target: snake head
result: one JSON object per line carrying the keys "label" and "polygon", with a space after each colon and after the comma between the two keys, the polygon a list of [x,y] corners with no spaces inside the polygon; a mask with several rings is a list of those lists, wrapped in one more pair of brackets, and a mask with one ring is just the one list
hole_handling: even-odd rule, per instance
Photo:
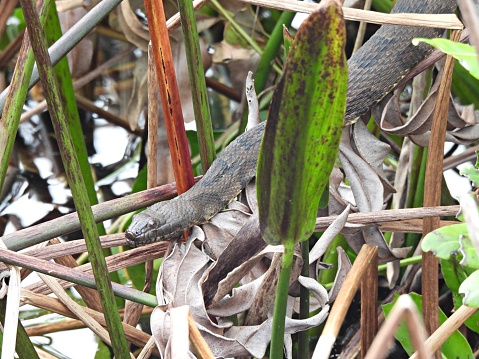
{"label": "snake head", "polygon": [[128,228],[125,233],[126,240],[131,247],[136,247],[152,243],[158,241],[158,230],[161,226],[160,220],[149,215],[143,212],[141,212],[133,216],[131,225]]}

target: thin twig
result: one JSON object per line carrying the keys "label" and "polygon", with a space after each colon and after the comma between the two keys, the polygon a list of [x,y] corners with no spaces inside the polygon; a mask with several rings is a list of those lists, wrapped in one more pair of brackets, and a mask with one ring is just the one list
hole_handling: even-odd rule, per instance
{"label": "thin twig", "polygon": [[[463,25],[454,14],[435,14],[431,15],[425,14],[387,14],[350,8],[343,8],[344,19],[354,21],[363,21],[382,25],[387,24],[409,26],[414,26],[461,30],[463,30]],[[238,0],[238,1],[249,4],[275,9],[289,11],[293,11],[305,13],[310,13],[315,10],[318,6],[317,4],[293,0],[284,0],[280,1],[274,0]]]}
{"label": "thin twig", "polygon": [[[426,346],[429,350],[434,351],[439,350],[441,346],[451,335],[455,331],[469,318],[475,313],[476,313],[479,308],[473,308],[463,305],[458,309],[424,342]],[[418,359],[418,354],[416,351],[409,359]]]}
{"label": "thin twig", "polygon": [[371,260],[377,253],[378,248],[365,244],[361,249],[355,261],[342,286],[328,318],[322,333],[318,341],[312,359],[324,359],[329,358],[330,353],[352,300],[364,275]]}

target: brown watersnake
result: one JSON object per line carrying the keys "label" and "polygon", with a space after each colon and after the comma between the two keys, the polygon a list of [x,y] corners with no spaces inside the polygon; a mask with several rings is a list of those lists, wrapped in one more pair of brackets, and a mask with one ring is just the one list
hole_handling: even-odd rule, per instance
{"label": "brown watersnake", "polygon": [[[258,154],[265,125],[262,123],[237,138],[221,153],[201,180],[188,191],[171,200],[155,204],[134,216],[131,224],[125,233],[129,244],[134,247],[158,241],[176,238],[193,225],[204,223],[221,210],[242,190],[255,175]],[[370,110],[372,106],[386,96],[409,71],[430,52],[431,48],[424,44],[413,46],[411,40],[416,37],[431,38],[441,36],[443,31],[438,29],[384,25],[348,60],[349,73],[345,125],[349,125]],[[427,13],[431,14],[452,13],[456,6],[455,0],[398,0],[392,12],[397,13]]]}

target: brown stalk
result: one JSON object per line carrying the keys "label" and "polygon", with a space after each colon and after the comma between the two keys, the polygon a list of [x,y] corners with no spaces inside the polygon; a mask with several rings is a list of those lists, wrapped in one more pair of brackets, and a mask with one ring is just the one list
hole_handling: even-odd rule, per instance
{"label": "brown stalk", "polygon": [[94,103],[83,96],[77,93],[76,92],[75,97],[78,107],[96,114],[101,118],[106,120],[111,123],[123,128],[129,132],[131,132],[137,135],[141,136],[143,131],[140,129],[131,130],[127,120],[111,112],[97,106]]}
{"label": "brown stalk", "polygon": [[16,36],[4,49],[4,50],[0,52],[0,68],[1,68],[5,67],[8,63],[10,61],[16,56],[22,45],[25,32],[25,30],[24,30]]}
{"label": "brown stalk", "polygon": [[[366,30],[367,23],[363,21],[361,21],[359,25],[355,42],[353,50],[353,54],[362,46]],[[372,0],[366,0],[364,6],[364,10],[370,10],[371,8]]]}
{"label": "brown stalk", "polygon": [[85,324],[80,320],[76,320],[72,319],[72,320],[61,321],[61,322],[50,324],[41,324],[26,328],[26,331],[29,336],[41,336],[47,334],[69,330],[73,330],[78,329],[85,328]]}
{"label": "brown stalk", "polygon": [[[166,242],[159,242],[154,244],[134,249],[109,256],[105,258],[109,273],[110,272],[120,270],[134,265],[143,263],[146,261],[162,257],[165,253],[168,243]],[[81,275],[91,275],[92,271],[90,262],[77,267],[73,270],[67,267],[60,267],[63,273],[69,274],[74,278]],[[49,294],[50,292],[46,286],[40,282],[38,282],[28,286],[28,289],[43,294]],[[36,258],[30,258],[30,262],[27,266],[37,266],[43,269],[42,265],[49,266]],[[72,286],[72,283],[65,280],[60,280],[60,284],[65,288]],[[54,266],[50,269],[54,270],[58,267]],[[115,284],[115,286],[120,286],[119,284]]]}
{"label": "brown stalk", "polygon": [[147,188],[154,188],[157,184],[157,159],[158,137],[159,106],[157,100],[157,96],[159,91],[157,74],[156,76],[155,64],[153,56],[153,50],[151,44],[148,47],[148,165]]}
{"label": "brown stalk", "polygon": [[187,191],[194,183],[188,143],[185,131],[184,122],[177,83],[175,74],[173,58],[170,46],[163,5],[162,0],[145,0],[144,3],[150,31],[151,40],[162,103],[163,112],[164,116],[175,177],[179,194]]}
{"label": "brown stalk", "polygon": [[7,21],[10,16],[17,5],[18,1],[16,0],[3,0],[0,4],[0,36],[2,36],[6,27]]}
{"label": "brown stalk", "polygon": [[[159,108],[157,100],[157,95],[159,91],[152,50],[151,43],[148,47],[148,116],[147,120],[148,132],[148,159],[147,168],[148,172],[147,177],[147,188],[152,188],[156,186],[157,182],[157,159],[158,137],[158,128]],[[125,317],[123,321],[133,326],[137,325],[141,316],[141,312],[144,306],[141,304],[130,301],[126,301],[125,308]],[[147,293],[150,291],[152,282],[153,272],[153,261],[148,259],[145,263],[145,278],[143,291]]]}
{"label": "brown stalk", "polygon": [[377,359],[385,356],[387,349],[392,341],[395,334],[400,323],[405,319],[413,344],[420,354],[418,358],[427,359],[431,358],[430,352],[426,349],[425,342],[426,336],[420,322],[420,315],[415,304],[408,295],[402,295],[397,301],[370,348],[370,349],[365,358],[368,359]]}
{"label": "brown stalk", "polygon": [[[401,14],[403,13],[388,14],[380,13],[358,9],[343,7],[344,19],[352,21],[363,21],[382,25],[387,24],[409,26],[416,26],[463,30],[463,25],[454,14]],[[318,5],[313,3],[297,1],[298,0],[284,0],[280,1],[274,0],[237,0],[243,3],[281,10],[306,13],[310,13],[316,9]]]}
{"label": "brown stalk", "polygon": [[[384,232],[412,233],[423,233],[423,219],[412,219],[410,220],[406,220],[394,222],[386,222],[379,225],[380,230]],[[457,221],[451,221],[441,220],[439,226],[442,227],[462,223]]]}
{"label": "brown stalk", "polygon": [[[66,317],[77,319],[75,315],[62,303],[58,299],[34,293],[28,290],[22,289],[21,299],[23,304],[27,304],[53,312],[57,313]],[[135,327],[123,323],[123,330],[128,341],[140,347],[145,345],[151,336],[144,332],[135,328]],[[100,323],[104,327],[106,327],[106,323],[103,314],[89,308],[83,309],[95,320]],[[158,351],[155,346],[154,350],[156,355],[159,355]]]}
{"label": "brown stalk", "polygon": [[190,311],[188,311],[188,325],[190,341],[193,347],[195,352],[199,358],[210,359],[216,358],[215,357],[208,345],[205,341],[198,329],[195,321],[192,316]]}
{"label": "brown stalk", "polygon": [[[442,81],[440,86],[435,109],[428,150],[424,188],[424,206],[439,206],[441,198],[441,190],[443,171],[444,146],[448,112],[450,87],[452,79],[452,72],[454,64],[454,60],[451,56],[447,56],[443,71]],[[426,331],[431,334],[439,327],[438,304],[438,260],[432,252],[423,253],[422,268],[423,313]],[[440,226],[439,217],[429,217],[424,219],[423,236]],[[460,31],[453,31],[451,34],[451,40],[458,41],[460,37]],[[433,357],[440,359],[441,355],[440,351],[436,351]]]}
{"label": "brown stalk", "polygon": [[[392,229],[397,230],[403,226],[403,231],[407,231],[408,226],[411,232],[420,230],[418,229],[423,227],[417,222],[421,219],[428,216],[454,216],[459,212],[460,206],[448,206],[423,208],[387,210],[367,213],[354,213],[349,215],[347,224],[380,225],[382,229]],[[27,249],[24,254],[44,259],[53,259],[61,256],[82,253],[86,251],[86,247],[83,239],[64,243],[57,244],[46,249]],[[57,219],[52,220],[36,226],[19,231],[3,237],[3,239],[8,239],[6,243],[15,238],[29,238],[39,234],[57,226],[60,222],[69,221],[72,225],[77,221],[76,212]],[[170,184],[134,194],[129,196],[132,202],[140,202],[145,201],[145,198],[150,198],[152,204],[154,197],[170,198],[174,190],[174,185]],[[123,233],[101,237],[102,247],[109,248],[127,244]],[[316,222],[316,230],[325,230],[338,216],[320,217]],[[166,248],[169,242],[163,242],[135,249],[133,253],[151,248],[158,251]],[[94,206],[94,212],[96,216],[100,208],[111,206],[114,201],[110,201],[99,205]],[[441,223],[445,225],[456,223],[451,221],[442,221]],[[74,230],[74,228],[64,232],[65,233]],[[0,263],[0,269],[4,268]],[[60,233],[56,235],[64,234]]]}
{"label": "brown stalk", "polygon": [[[351,224],[376,225],[387,222],[398,222],[406,220],[423,218],[427,217],[450,216],[455,216],[460,210],[460,205],[454,205],[452,206],[436,206],[406,209],[385,210],[376,212],[366,212],[349,214],[346,226]],[[323,230],[330,226],[332,223],[338,216],[331,216],[318,218],[317,217],[315,230]]]}
{"label": "brown stalk", "polygon": [[366,269],[366,272],[361,281],[361,308],[360,329],[361,337],[360,341],[361,351],[361,358],[365,357],[377,333],[378,327],[377,307],[378,291],[378,257],[376,252],[371,259]]}
{"label": "brown stalk", "polygon": [[371,262],[377,255],[378,248],[364,244],[359,253],[339,292],[336,300],[332,308],[325,325],[322,333],[318,341],[313,355],[313,359],[325,359],[329,358],[330,353],[338,334],[352,300]]}
{"label": "brown stalk", "polygon": [[[425,341],[425,345],[429,350],[434,351],[439,350],[441,346],[451,335],[455,331],[469,318],[475,313],[476,313],[479,308],[473,308],[463,305],[453,313],[432,335]],[[409,359],[415,359],[419,357],[416,351]]]}
{"label": "brown stalk", "polygon": [[[75,288],[78,292],[88,307],[101,312],[101,304],[100,299],[98,294],[95,290],[82,286],[75,286]],[[55,260],[55,262],[64,266],[71,268],[76,268],[79,266],[75,260],[70,254],[66,256],[60,257]]]}

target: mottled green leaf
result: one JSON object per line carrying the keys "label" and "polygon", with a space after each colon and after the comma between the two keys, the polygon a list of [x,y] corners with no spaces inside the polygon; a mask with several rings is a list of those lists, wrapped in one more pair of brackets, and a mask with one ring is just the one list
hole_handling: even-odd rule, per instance
{"label": "mottled green leaf", "polygon": [[[443,358],[451,359],[462,358],[474,358],[471,348],[464,336],[460,332],[456,330],[444,343],[441,347],[441,351],[443,355]],[[409,356],[414,352],[412,343],[406,323],[404,321],[399,327],[396,333],[396,338],[401,344]],[[420,313],[422,314],[422,297],[414,292],[409,294],[416,305]],[[397,300],[400,295],[396,294],[393,302],[382,306],[384,312],[386,317],[388,316]],[[439,320],[440,324],[444,323],[447,319],[447,317],[442,310],[438,307],[439,315]]]}
{"label": "mottled green leaf", "polygon": [[328,182],[330,173],[336,158],[341,134],[345,108],[347,80],[347,65],[344,53],[345,30],[340,7],[332,1],[323,2],[321,7],[307,18],[298,31],[290,48],[283,75],[276,88],[271,105],[258,163],[257,178],[257,188],[261,231],[264,239],[271,244],[278,244],[288,240],[301,241],[309,238],[314,228],[316,215],[321,194]]}
{"label": "mottled green leaf", "polygon": [[426,235],[422,243],[421,249],[426,252],[430,251],[434,253],[436,257],[447,260],[452,256],[456,256],[460,258],[460,264],[464,266],[470,267],[475,269],[479,269],[479,259],[477,253],[470,240],[467,229],[466,224],[458,224],[440,228]]}
{"label": "mottled green leaf", "polygon": [[447,39],[439,38],[431,39],[417,38],[413,40],[413,44],[417,45],[420,41],[428,44],[457,59],[471,74],[473,76],[479,79],[479,63],[476,51],[474,47],[470,45],[465,44],[452,41]]}

